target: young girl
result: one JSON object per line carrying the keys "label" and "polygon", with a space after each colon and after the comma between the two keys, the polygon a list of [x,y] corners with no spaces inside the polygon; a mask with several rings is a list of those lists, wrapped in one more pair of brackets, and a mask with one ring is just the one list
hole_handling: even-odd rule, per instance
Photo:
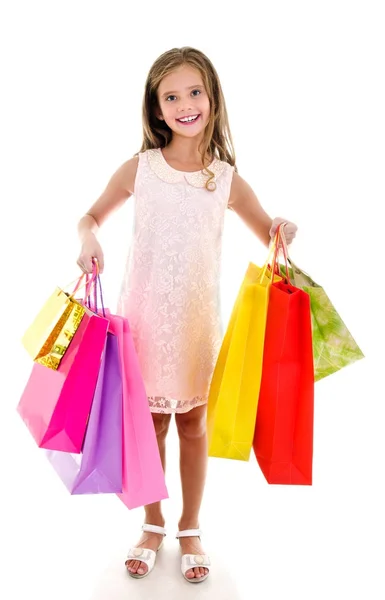
{"label": "young girl", "polygon": [[[188,47],[167,51],[155,61],[147,77],[143,102],[143,142],[140,152],[121,166],[111,178],[104,192],[81,220],[78,228],[82,245],[78,264],[85,273],[92,272],[92,259],[96,258],[103,272],[103,253],[96,237],[98,229],[115,208],[120,206],[133,194],[135,199],[134,239],[131,246],[119,301],[119,313],[129,320],[155,426],[163,468],[165,464],[165,442],[171,416],[174,412],[180,441],[180,468],[183,502],[178,534],[182,556],[182,573],[189,582],[201,582],[208,577],[210,562],[200,543],[199,514],[205,483],[207,459],[206,408],[210,383],[222,340],[219,304],[219,285],[222,233],[226,208],[235,211],[267,247],[279,223],[285,222],[285,237],[290,244],[298,227],[282,218],[271,219],[263,209],[251,188],[237,173],[225,102],[217,73],[209,59],[201,51]],[[151,571],[165,532],[161,503],[145,506],[145,522],[141,539],[128,554],[126,566],[131,577],[142,578]]]}

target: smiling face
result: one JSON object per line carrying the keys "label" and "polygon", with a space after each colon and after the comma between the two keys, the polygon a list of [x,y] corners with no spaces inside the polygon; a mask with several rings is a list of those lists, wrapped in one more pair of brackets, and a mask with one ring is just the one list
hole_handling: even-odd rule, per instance
{"label": "smiling face", "polygon": [[159,110],[157,114],[158,118],[162,118],[170,128],[174,134],[186,137],[194,137],[203,133],[209,119],[210,113],[210,102],[200,72],[196,69],[188,65],[182,65],[178,69],[167,75],[160,82],[157,94],[158,98]]}

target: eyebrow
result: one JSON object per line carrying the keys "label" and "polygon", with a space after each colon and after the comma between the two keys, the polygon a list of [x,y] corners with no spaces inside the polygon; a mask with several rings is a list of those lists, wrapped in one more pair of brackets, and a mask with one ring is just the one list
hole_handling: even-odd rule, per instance
{"label": "eyebrow", "polygon": [[[198,84],[196,85],[191,86],[185,89],[190,90],[198,88],[203,88],[204,86],[200,84]],[[162,97],[164,97],[173,94],[178,93],[175,91],[169,91],[164,93],[163,92]]]}

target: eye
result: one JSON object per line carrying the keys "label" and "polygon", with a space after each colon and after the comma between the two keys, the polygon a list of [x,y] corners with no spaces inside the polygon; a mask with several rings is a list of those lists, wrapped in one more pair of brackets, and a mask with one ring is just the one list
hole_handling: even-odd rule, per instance
{"label": "eye", "polygon": [[166,102],[169,101],[169,98],[174,98],[177,96],[173,95],[171,95],[166,98]]}
{"label": "eye", "polygon": [[195,94],[195,92],[199,93],[196,95],[200,95],[201,94],[201,90],[197,89],[196,89],[192,91],[192,94]]}

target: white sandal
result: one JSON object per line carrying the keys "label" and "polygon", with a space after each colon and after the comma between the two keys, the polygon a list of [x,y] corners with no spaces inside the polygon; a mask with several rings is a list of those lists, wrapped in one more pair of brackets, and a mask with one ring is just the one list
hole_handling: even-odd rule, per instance
{"label": "white sandal", "polygon": [[[202,567],[208,569],[210,572],[210,564],[211,566],[210,558],[206,555],[197,554],[197,555],[190,554],[182,555],[181,564],[181,570],[183,575],[186,580],[192,583],[198,583],[204,581],[209,576],[209,572],[205,575],[198,578],[197,577],[191,578],[186,577],[186,572],[191,569],[198,567]],[[178,531],[176,538],[178,539],[182,537],[196,537],[200,538],[202,534],[201,530],[197,529],[192,529],[188,530]]]}
{"label": "white sandal", "polygon": [[[126,567],[128,573],[131,577],[140,579],[146,577],[153,569],[155,564],[157,553],[163,545],[164,539],[163,539],[157,551],[154,551],[150,549],[134,547],[129,550],[125,563]],[[127,561],[132,560],[143,562],[147,565],[147,570],[145,574],[131,573],[127,568]],[[166,536],[166,530],[162,527],[148,524],[144,524],[141,531],[154,533]]]}

